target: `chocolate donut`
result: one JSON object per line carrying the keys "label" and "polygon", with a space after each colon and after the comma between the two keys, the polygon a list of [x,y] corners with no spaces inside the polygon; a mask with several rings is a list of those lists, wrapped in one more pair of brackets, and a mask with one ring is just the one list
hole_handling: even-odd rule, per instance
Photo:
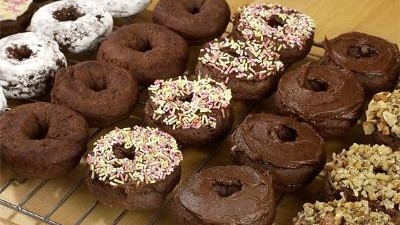
{"label": "chocolate donut", "polygon": [[151,2],[151,0],[88,0],[94,2],[98,4],[100,3],[104,8],[107,11],[115,18],[122,17],[126,17],[130,16],[135,15],[143,11]]}
{"label": "chocolate donut", "polygon": [[209,78],[199,78],[196,80],[189,80],[185,77],[179,77],[174,80],[158,80],[148,88],[149,92],[149,98],[145,106],[145,114],[144,119],[147,124],[152,126],[156,126],[174,136],[182,145],[209,145],[224,137],[231,128],[233,124],[233,113],[230,105],[231,95],[231,91],[222,83],[217,82]]}
{"label": "chocolate donut", "polygon": [[182,153],[179,150],[176,142],[174,138],[168,134],[153,128],[135,126],[132,128],[125,128],[121,129],[117,128],[105,135],[95,142],[94,147],[89,153],[87,159],[89,170],[86,180],[89,189],[94,196],[101,202],[108,205],[119,206],[131,210],[150,210],[160,208],[167,194],[172,191],[179,182],[181,173],[180,164],[183,159]]}
{"label": "chocolate donut", "polygon": [[56,75],[54,86],[52,90],[51,99],[53,103],[62,105],[70,108],[78,112],[85,117],[91,126],[98,127],[103,127],[108,126],[127,117],[137,103],[139,91],[136,79],[126,70],[111,65],[96,61],[86,61],[75,65],[66,69],[59,70]]}
{"label": "chocolate donut", "polygon": [[375,94],[370,102],[366,111],[366,121],[363,122],[363,127],[365,135],[372,135],[378,143],[387,145],[395,150],[400,150],[400,124],[399,120],[400,116],[400,90],[396,90],[391,93],[389,92],[382,92]]}
{"label": "chocolate donut", "polygon": [[283,63],[278,59],[280,55],[261,44],[225,38],[223,39],[217,39],[208,43],[201,49],[196,68],[196,75],[209,76],[219,82],[224,82],[232,91],[233,97],[237,99],[258,100],[271,93],[275,90],[280,75],[284,68]]}
{"label": "chocolate donut", "polygon": [[288,115],[294,116],[313,125],[320,134],[325,137],[336,137],[344,135],[358,119],[362,113],[364,100],[364,93],[362,87],[351,73],[334,67],[306,64],[297,70],[288,72],[284,74],[279,83],[276,98],[276,103],[281,113]]}
{"label": "chocolate donut", "polygon": [[54,41],[46,36],[40,34],[29,32],[12,35],[1,39],[0,40],[0,84],[4,89],[5,96],[11,98],[31,98],[43,95],[49,87],[55,74],[58,69],[66,67],[66,57],[60,52],[58,44]]}
{"label": "chocolate donut", "polygon": [[314,36],[315,26],[314,21],[308,16],[294,9],[291,9],[281,5],[268,3],[270,4],[252,4],[239,8],[238,12],[234,15],[232,36],[237,39],[241,39],[260,42],[267,46],[271,45],[275,51],[279,53],[284,64],[288,66],[294,62],[305,58],[309,52],[312,46]]}
{"label": "chocolate donut", "polygon": [[269,171],[274,178],[274,185],[277,189],[287,191],[293,191],[302,187],[311,182],[322,169],[325,163],[325,159],[326,155],[324,141],[309,124],[298,122],[292,118],[266,114],[257,114],[255,115],[250,115],[245,119],[231,136],[231,154],[236,164],[249,166],[261,171]]}
{"label": "chocolate donut", "polygon": [[86,149],[88,134],[88,126],[84,118],[70,109],[48,103],[40,102],[18,106],[4,113],[0,118],[0,144],[1,156],[5,163],[19,176],[26,178],[41,178],[46,179],[59,177],[71,171],[79,162]]}
{"label": "chocolate donut", "polygon": [[398,224],[391,216],[383,212],[377,211],[372,210],[369,205],[367,201],[347,202],[343,199],[338,201],[322,202],[317,202],[313,204],[309,203],[304,204],[303,211],[299,212],[297,217],[293,221],[292,225],[308,225],[312,224],[325,225],[360,225],[364,224],[379,225],[394,225]]}
{"label": "chocolate donut", "polygon": [[33,16],[31,22],[31,31],[44,34],[55,40],[59,44],[62,51],[68,53],[75,55],[90,53],[96,49],[100,43],[107,35],[111,33],[113,26],[113,20],[111,14],[105,11],[102,7],[98,7],[96,3],[84,0],[61,0],[46,5],[40,8]]}
{"label": "chocolate donut", "polygon": [[180,224],[191,225],[225,225],[229,224],[252,225],[272,225],[275,215],[276,204],[271,179],[269,174],[262,174],[249,167],[231,166],[218,166],[203,170],[192,175],[185,186],[180,188],[177,193],[175,199],[177,207]]}
{"label": "chocolate donut", "polygon": [[342,153],[333,155],[333,161],[326,164],[327,174],[325,193],[325,197],[329,200],[337,198],[344,197],[349,201],[354,201],[365,200],[369,202],[370,207],[374,210],[383,211],[393,217],[396,221],[400,221],[400,152],[395,152],[389,147],[382,145],[373,145],[375,146],[353,144],[347,151],[343,150]]}
{"label": "chocolate donut", "polygon": [[393,89],[400,74],[400,54],[398,46],[378,37],[356,32],[343,34],[331,40],[325,40],[324,43],[326,52],[323,62],[324,64],[333,65],[352,71],[364,88],[365,92],[372,94],[381,91],[388,91]]}
{"label": "chocolate donut", "polygon": [[186,39],[190,45],[199,45],[221,36],[225,31],[230,19],[230,14],[231,14],[229,6],[225,0],[160,0],[155,7],[153,15],[153,21],[158,24],[162,25],[176,32]]}
{"label": "chocolate donut", "polygon": [[0,86],[0,116],[4,111],[5,113],[5,111],[7,107],[7,101],[4,94],[2,86]]}
{"label": "chocolate donut", "polygon": [[138,23],[124,26],[111,34],[108,39],[103,42],[99,49],[97,56],[98,60],[107,62],[126,69],[130,71],[134,74],[141,84],[150,84],[155,80],[179,76],[186,70],[186,66],[188,59],[188,47],[184,39],[167,28],[155,24],[147,23]]}

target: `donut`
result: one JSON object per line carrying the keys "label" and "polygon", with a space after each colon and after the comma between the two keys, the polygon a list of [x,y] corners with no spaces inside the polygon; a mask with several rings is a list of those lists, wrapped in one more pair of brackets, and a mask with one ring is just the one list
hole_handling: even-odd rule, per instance
{"label": "donut", "polygon": [[7,107],[7,101],[4,95],[3,89],[1,85],[0,87],[0,116],[4,111],[5,113],[5,111]]}
{"label": "donut", "polygon": [[252,4],[241,7],[234,16],[233,21],[233,25],[232,36],[237,39],[241,39],[255,41],[264,43],[266,45],[272,45],[273,49],[279,53],[281,57],[280,58],[284,63],[287,66],[306,57],[312,46],[314,36],[315,26],[313,19],[306,15],[294,9],[291,9],[281,5],[269,3],[270,4]]}
{"label": "donut", "polygon": [[151,84],[154,80],[175,77],[181,75],[186,69],[186,65],[188,61],[188,47],[184,39],[175,33],[168,29],[158,25],[149,23],[135,23],[135,24],[124,26],[114,32],[104,41],[100,47],[97,55],[97,59],[126,69],[134,74],[141,84]]}
{"label": "donut", "polygon": [[327,177],[324,192],[325,199],[330,200],[343,196],[349,201],[356,201],[365,200],[369,202],[370,207],[374,210],[383,211],[390,215],[398,221],[400,220],[400,152],[394,152],[391,148],[384,145],[365,145],[353,144],[348,150],[344,150],[339,154],[334,153],[332,161],[326,164]]}
{"label": "donut", "polygon": [[176,79],[162,80],[158,80],[148,88],[149,96],[145,106],[145,114],[144,119],[145,123],[151,126],[155,126],[174,136],[180,143],[186,146],[193,145],[197,146],[210,144],[222,139],[231,128],[233,123],[233,113],[230,105],[231,95],[231,91],[222,83],[217,82],[209,78],[198,78],[195,80],[189,80],[185,77],[179,77]]}
{"label": "donut", "polygon": [[331,40],[325,39],[324,44],[326,50],[324,55],[323,64],[328,65],[332,65],[352,71],[364,88],[365,92],[372,94],[382,91],[389,91],[393,89],[400,74],[400,54],[398,46],[381,38],[362,33],[354,32],[342,34]]}
{"label": "donut", "polygon": [[151,2],[151,0],[99,0],[89,0],[102,5],[104,8],[107,11],[114,17],[116,18],[121,17],[126,17],[138,14],[139,13],[146,9]]}
{"label": "donut", "polygon": [[296,70],[285,73],[279,82],[276,94],[276,104],[280,112],[285,115],[293,116],[312,125],[324,137],[338,137],[347,133],[348,131],[361,115],[363,110],[363,104],[365,99],[363,89],[357,80],[350,72],[334,68],[336,67],[312,65],[308,63]]}
{"label": "donut", "polygon": [[66,69],[59,70],[56,75],[54,86],[51,95],[51,101],[56,104],[62,105],[70,108],[78,112],[85,117],[90,125],[96,127],[103,127],[108,126],[127,117],[137,103],[139,92],[138,84],[135,78],[126,70],[111,65],[96,61],[86,61],[75,65]]}
{"label": "donut", "polygon": [[397,224],[390,215],[380,211],[376,211],[372,210],[367,201],[347,202],[344,199],[327,202],[317,202],[313,204],[309,203],[304,204],[303,209],[293,220],[292,225],[308,225],[312,224],[325,225],[357,225],[365,224],[378,225],[395,225]]}
{"label": "donut", "polygon": [[230,14],[231,14],[229,6],[225,0],[160,0],[154,8],[153,17],[153,21],[156,23],[166,27],[176,32],[184,38],[185,38],[190,45],[200,45],[219,37],[224,33],[230,20]]}
{"label": "donut", "polygon": [[113,26],[113,20],[111,14],[107,12],[92,1],[80,0],[61,0],[46,5],[40,8],[33,16],[31,22],[31,31],[44,34],[54,39],[59,44],[62,51],[66,53],[70,53],[74,55],[89,53],[96,50],[101,41],[109,34],[111,33]]}
{"label": "donut", "polygon": [[400,90],[395,90],[392,92],[380,92],[374,95],[373,98],[370,102],[366,111],[366,119],[363,123],[363,130],[366,135],[372,135],[377,142],[388,146],[395,150],[400,150],[400,124],[399,120],[400,116]]}
{"label": "donut", "polygon": [[312,127],[305,123],[298,122],[292,118],[279,116],[270,114],[254,114],[247,117],[239,126],[232,135],[230,139],[231,153],[233,159],[236,164],[249,166],[261,171],[269,171],[274,179],[274,185],[277,190],[290,191],[296,190],[310,183],[322,169],[325,163],[326,154],[324,141]]}
{"label": "donut", "polygon": [[175,140],[171,135],[153,128],[135,126],[132,128],[116,128],[102,137],[94,143],[94,147],[90,151],[86,160],[89,167],[86,179],[86,182],[91,193],[101,202],[108,205],[117,206],[132,210],[152,210],[161,207],[167,194],[172,191],[179,182],[181,173],[180,164],[183,159],[183,155],[179,149]]}
{"label": "donut", "polygon": [[0,2],[0,38],[8,36],[17,33],[24,32],[28,26],[31,18],[36,8],[32,0],[4,0]]}
{"label": "donut", "polygon": [[17,106],[4,113],[0,118],[0,142],[1,156],[4,161],[18,176],[26,178],[39,178],[46,179],[60,177],[72,170],[79,162],[86,149],[88,134],[88,126],[84,118],[75,112],[67,108],[49,103],[39,102]]}
{"label": "donut", "polygon": [[196,74],[202,76],[209,76],[219,82],[224,82],[232,91],[233,98],[243,100],[258,100],[273,92],[276,87],[279,76],[283,71],[284,67],[283,63],[279,60],[279,55],[261,44],[227,38],[217,39],[206,44],[200,51],[196,68]]}
{"label": "donut", "polygon": [[58,44],[54,41],[46,36],[40,34],[29,32],[12,35],[1,39],[0,40],[0,81],[4,89],[5,96],[11,98],[31,98],[41,96],[48,89],[56,71],[61,68],[66,67],[66,57],[60,52]]}
{"label": "donut", "polygon": [[272,185],[271,177],[267,174],[258,173],[257,171],[249,167],[231,166],[218,166],[205,169],[192,175],[184,186],[178,189],[175,199],[178,212],[178,217],[180,224],[191,225],[225,225],[229,224],[252,225],[272,225],[275,216],[276,202]]}

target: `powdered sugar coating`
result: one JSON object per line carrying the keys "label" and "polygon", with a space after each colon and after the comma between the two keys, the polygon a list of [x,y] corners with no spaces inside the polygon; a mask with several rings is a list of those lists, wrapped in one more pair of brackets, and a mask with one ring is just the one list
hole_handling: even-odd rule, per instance
{"label": "powdered sugar coating", "polygon": [[134,15],[139,13],[148,7],[148,6],[151,2],[151,0],[88,0],[91,1],[95,2],[98,4],[103,4],[104,9],[110,13],[114,17],[126,17]]}
{"label": "powdered sugar coating", "polygon": [[11,20],[15,20],[20,16],[24,14],[32,3],[32,0],[1,0],[0,3],[0,21]]}
{"label": "powdered sugar coating", "polygon": [[7,107],[7,101],[4,95],[3,89],[0,85],[0,114],[2,114],[5,110]]}
{"label": "powdered sugar coating", "polygon": [[[49,79],[52,79],[57,70],[66,66],[66,57],[60,52],[58,44],[53,40],[44,35],[31,32],[26,32],[13,35],[0,39],[0,84],[4,89],[4,93],[6,97],[15,98],[28,98],[35,97],[43,93],[43,92],[47,87]],[[22,60],[14,58],[10,55],[10,49],[23,47],[21,46],[25,46],[31,50],[31,56]]]}
{"label": "powdered sugar coating", "polygon": [[[107,35],[111,33],[113,26],[113,20],[111,14],[107,12],[101,7],[93,1],[77,0],[61,0],[41,7],[33,16],[31,23],[31,30],[34,32],[42,33],[55,39],[63,50],[63,51],[77,54],[80,53],[96,49],[100,43]],[[74,7],[81,16],[75,20],[60,21],[55,18],[53,14],[57,11],[68,8],[69,7]]]}

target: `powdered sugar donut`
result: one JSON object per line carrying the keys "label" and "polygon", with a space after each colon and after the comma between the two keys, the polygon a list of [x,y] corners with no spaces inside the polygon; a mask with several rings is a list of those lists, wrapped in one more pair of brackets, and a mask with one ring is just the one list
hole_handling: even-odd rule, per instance
{"label": "powdered sugar donut", "polygon": [[5,110],[7,107],[7,101],[4,95],[3,89],[0,85],[0,114],[2,114]]}
{"label": "powdered sugar donut", "polygon": [[4,93],[6,97],[15,98],[29,98],[41,95],[48,87],[49,80],[53,78],[56,71],[61,68],[66,67],[66,60],[64,55],[60,52],[58,44],[56,42],[44,35],[31,32],[26,32],[13,35],[0,39],[0,84],[4,89]]}
{"label": "powdered sugar donut", "polygon": [[93,1],[77,0],[61,0],[41,7],[34,15],[31,21],[31,30],[34,32],[42,33],[55,39],[60,46],[63,52],[65,52],[77,54],[93,50],[98,47],[99,43],[112,31],[113,21],[111,14],[107,12]]}
{"label": "powdered sugar donut", "polygon": [[99,3],[103,4],[104,9],[108,11],[114,17],[126,17],[134,15],[139,13],[145,9],[147,8],[147,7],[151,2],[151,0],[89,0],[98,3],[99,5]]}

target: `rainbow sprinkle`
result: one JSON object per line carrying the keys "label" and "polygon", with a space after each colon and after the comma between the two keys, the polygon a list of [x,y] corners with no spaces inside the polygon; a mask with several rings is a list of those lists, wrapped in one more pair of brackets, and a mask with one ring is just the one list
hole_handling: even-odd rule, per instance
{"label": "rainbow sprinkle", "polygon": [[[274,49],[279,51],[283,48],[292,48],[297,47],[301,50],[303,48],[307,39],[311,37],[315,29],[315,23],[310,17],[293,9],[290,9],[278,4],[270,4],[252,4],[240,8],[236,17],[239,17],[237,29],[243,37],[249,40],[255,39],[257,40],[264,41],[272,39],[275,42]],[[277,16],[284,22],[284,25],[275,27],[269,25],[266,21],[270,21],[271,18]]]}
{"label": "rainbow sprinkle", "polygon": [[229,105],[232,97],[231,92],[223,83],[217,82],[210,78],[202,78],[198,77],[197,80],[189,80],[184,76],[173,80],[156,80],[155,83],[148,88],[150,95],[151,104],[154,109],[153,116],[153,120],[160,121],[164,124],[170,126],[174,129],[180,128],[183,129],[198,129],[201,127],[206,127],[215,129],[217,124],[215,114],[218,112],[222,114],[222,117],[225,117],[225,110]]}
{"label": "rainbow sprinkle", "polygon": [[[264,42],[263,43],[259,43],[229,39],[228,37],[223,39],[216,39],[213,41],[208,43],[205,47],[200,50],[200,56],[198,59],[202,64],[210,66],[217,70],[224,75],[232,75],[236,78],[240,79],[253,80],[257,79],[262,80],[266,79],[267,77],[275,75],[279,71],[283,71],[284,67],[283,63],[279,59],[280,55],[274,51],[271,50],[271,46]],[[226,83],[229,81],[229,76],[227,76]]]}
{"label": "rainbow sprinkle", "polygon": [[20,16],[26,12],[32,2],[32,0],[1,0],[0,3],[0,21],[11,20],[15,20]]}
{"label": "rainbow sprinkle", "polygon": [[[125,128],[121,129],[117,128],[102,137],[94,143],[94,148],[88,155],[87,160],[91,173],[91,178],[106,182],[113,186],[122,185],[126,183],[133,183],[137,185],[143,183],[147,184],[156,182],[164,179],[173,172],[183,159],[183,155],[179,149],[175,140],[172,136],[155,128],[135,126],[132,128]],[[134,159],[124,158],[119,158],[114,154],[113,147],[114,145],[122,146],[126,149],[134,149]]]}

